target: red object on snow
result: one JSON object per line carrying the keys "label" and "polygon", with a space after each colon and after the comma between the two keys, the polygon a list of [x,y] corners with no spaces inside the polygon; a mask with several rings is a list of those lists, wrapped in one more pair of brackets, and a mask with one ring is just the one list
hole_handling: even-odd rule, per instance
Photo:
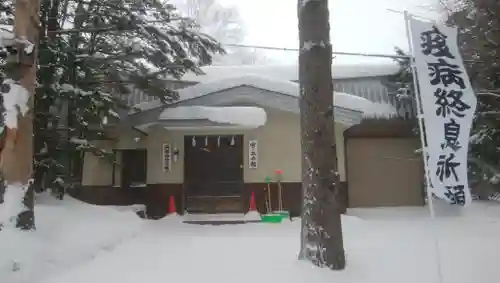
{"label": "red object on snow", "polygon": [[169,214],[173,214],[177,213],[176,209],[175,200],[174,196],[172,194],[169,199],[168,215]]}
{"label": "red object on snow", "polygon": [[283,170],[279,169],[276,169],[275,172],[276,175],[282,175],[283,174]]}
{"label": "red object on snow", "polygon": [[255,193],[253,192],[252,191],[251,196],[249,208],[249,212],[258,210],[256,208],[256,206]]}

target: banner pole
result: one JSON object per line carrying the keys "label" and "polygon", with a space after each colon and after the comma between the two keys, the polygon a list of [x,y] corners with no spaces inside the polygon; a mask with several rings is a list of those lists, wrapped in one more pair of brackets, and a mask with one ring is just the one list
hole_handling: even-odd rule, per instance
{"label": "banner pole", "polygon": [[410,56],[410,67],[412,72],[413,82],[415,94],[417,113],[417,118],[419,126],[420,132],[419,130],[422,150],[426,183],[425,188],[426,186],[427,199],[430,211],[431,217],[435,220],[435,212],[433,202],[432,193],[430,189],[430,178],[428,169],[427,148],[425,140],[422,105],[421,104],[420,93],[418,85],[417,74],[415,66],[413,49],[411,37],[411,32],[409,22],[411,16],[406,10],[404,13],[406,33],[408,44]]}
{"label": "banner pole", "polygon": [[[411,34],[410,23],[411,15],[405,10],[404,15],[406,33],[410,56],[410,66],[412,71],[413,83],[414,86],[418,121],[420,130],[420,136],[424,166],[428,204],[431,216],[431,218],[435,225],[436,218],[432,193],[430,189],[430,180],[427,157],[428,155],[424,132],[423,114],[418,83],[413,46]],[[444,279],[442,270],[439,243],[439,237],[437,229],[434,227],[435,248],[437,265],[437,270],[439,282],[443,283]]]}

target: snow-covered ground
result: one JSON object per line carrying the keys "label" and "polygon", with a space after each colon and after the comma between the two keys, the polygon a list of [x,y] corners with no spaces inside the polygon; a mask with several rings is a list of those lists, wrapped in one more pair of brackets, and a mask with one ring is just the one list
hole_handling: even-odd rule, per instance
{"label": "snow-covered ground", "polygon": [[[266,224],[262,223],[220,226],[181,224],[182,218],[173,216],[157,221],[143,221],[132,214],[129,209],[106,208],[84,205],[71,199],[61,204],[51,201],[38,206],[38,232],[25,238],[1,239],[0,259],[18,258],[20,270],[14,273],[4,265],[0,272],[0,282],[22,283],[101,283],[174,282],[197,283],[202,281],[222,283],[270,282],[275,283],[330,282],[345,283],[438,283],[437,260],[442,262],[443,282],[464,283],[498,283],[498,263],[500,259],[500,204],[476,202],[462,217],[444,217],[432,222],[425,208],[375,209],[351,210],[343,220],[348,267],[344,272],[338,272],[319,269],[297,259],[300,220],[281,224]],[[439,237],[437,254],[435,235]]]}
{"label": "snow-covered ground", "polygon": [[101,253],[110,252],[126,240],[137,236],[142,229],[143,221],[135,215],[131,208],[102,207],[85,204],[73,199],[68,198],[63,201],[58,201],[49,195],[42,194],[37,196],[36,217],[37,228],[36,232],[30,233],[12,232],[8,230],[0,232],[0,283],[34,283],[55,275],[92,260]]}

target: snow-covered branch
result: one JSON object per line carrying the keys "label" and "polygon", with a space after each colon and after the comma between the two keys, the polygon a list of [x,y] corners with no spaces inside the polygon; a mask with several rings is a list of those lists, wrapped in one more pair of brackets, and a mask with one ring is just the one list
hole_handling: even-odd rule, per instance
{"label": "snow-covered branch", "polygon": [[496,116],[500,117],[500,110],[498,111],[484,111],[480,113],[480,115],[487,116]]}
{"label": "snow-covered branch", "polygon": [[491,96],[495,97],[500,98],[500,94],[487,91],[482,91],[475,93],[478,95],[484,95]]}

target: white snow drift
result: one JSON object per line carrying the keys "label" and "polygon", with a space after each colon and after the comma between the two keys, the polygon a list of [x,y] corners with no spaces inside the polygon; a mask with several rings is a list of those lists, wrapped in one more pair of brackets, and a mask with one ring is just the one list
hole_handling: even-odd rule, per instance
{"label": "white snow drift", "polygon": [[[253,283],[257,282],[290,283],[314,282],[319,283],[448,283],[497,283],[500,243],[497,236],[500,231],[500,205],[489,206],[477,203],[470,208],[471,215],[467,214],[460,218],[454,217],[442,218],[433,223],[425,208],[371,209],[350,211],[351,216],[343,217],[344,240],[348,265],[346,270],[339,272],[316,268],[309,263],[297,260],[300,234],[300,220],[279,224],[249,224],[220,226],[180,224],[181,217],[171,217],[148,225],[141,236],[130,240],[113,251],[97,256],[94,261],[40,283],[62,283],[115,282],[124,283],[176,281],[187,283],[197,283],[203,281],[222,283]],[[441,261],[443,281],[438,280],[437,260]],[[438,252],[435,243],[436,234],[439,238]]]}
{"label": "white snow drift", "polygon": [[[183,217],[171,216],[159,221],[143,221],[131,212],[131,208],[99,207],[81,203],[70,198],[61,202],[44,195],[38,201],[37,214],[38,231],[31,233],[0,232],[0,282],[17,283],[59,283],[118,282],[123,283],[177,281],[192,283],[203,281],[223,283],[253,283],[257,281],[280,283],[326,282],[351,283],[440,283],[444,282],[465,283],[475,282],[486,283],[497,283],[500,243],[497,238],[500,231],[500,204],[475,202],[461,217],[442,217],[432,222],[426,208],[365,209],[349,210],[350,216],[343,217],[344,240],[348,263],[347,270],[336,272],[314,268],[310,263],[297,261],[300,233],[300,220],[279,224],[251,224],[216,226],[204,226],[180,223]],[[444,281],[438,279],[437,264],[440,259]],[[439,239],[436,251],[436,235]]]}
{"label": "white snow drift", "polygon": [[[44,194],[37,196],[36,213],[37,230],[33,232],[22,232],[8,227],[0,232],[0,282],[17,283],[29,283],[38,282],[90,261],[100,253],[110,252],[124,241],[137,235],[145,223],[129,209],[120,211],[113,207],[101,207],[82,203],[69,197],[62,201],[58,201],[51,196]],[[13,200],[7,200],[4,204],[0,204],[0,209],[12,204]],[[10,192],[6,197],[15,196],[15,192]],[[11,215],[14,208],[8,210],[7,215]]]}

